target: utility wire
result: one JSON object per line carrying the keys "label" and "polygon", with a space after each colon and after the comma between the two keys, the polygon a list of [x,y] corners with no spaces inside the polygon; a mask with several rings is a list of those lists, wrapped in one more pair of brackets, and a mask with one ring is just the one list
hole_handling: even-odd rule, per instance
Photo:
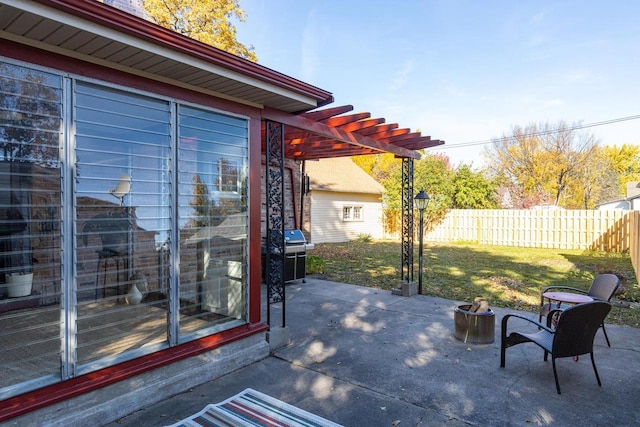
{"label": "utility wire", "polygon": [[[607,125],[625,121],[635,120],[640,119],[640,115],[636,115],[632,116],[629,116],[592,123],[573,126],[568,128],[556,129],[545,131],[536,132],[520,135],[518,137],[527,137],[547,135],[565,131],[570,131],[582,129]],[[468,142],[460,143],[447,144],[430,148],[441,150],[489,144],[504,138],[514,138],[514,135],[508,137],[504,136],[502,137]]]}

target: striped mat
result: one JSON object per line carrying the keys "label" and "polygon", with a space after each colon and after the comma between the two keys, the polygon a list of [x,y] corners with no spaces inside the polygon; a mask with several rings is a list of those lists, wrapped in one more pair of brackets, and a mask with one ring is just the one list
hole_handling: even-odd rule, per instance
{"label": "striped mat", "polygon": [[337,424],[300,409],[252,389],[248,388],[240,393],[220,403],[209,405],[196,414],[169,427],[199,427],[203,426],[212,427],[242,427],[246,426],[283,427],[342,427]]}

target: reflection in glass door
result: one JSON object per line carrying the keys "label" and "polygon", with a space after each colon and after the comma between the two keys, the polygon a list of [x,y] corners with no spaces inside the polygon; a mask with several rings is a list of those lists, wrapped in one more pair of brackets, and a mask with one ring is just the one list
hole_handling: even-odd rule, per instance
{"label": "reflection in glass door", "polygon": [[23,391],[60,380],[61,374],[60,354],[61,248],[61,166],[59,153],[62,131],[62,80],[59,76],[15,65],[0,62],[0,399],[15,393],[14,388]]}
{"label": "reflection in glass door", "polygon": [[178,111],[179,124],[178,131],[178,204],[180,243],[180,335],[183,340],[237,323],[243,323],[246,318],[247,275],[246,270],[248,225],[247,192],[247,173],[248,141],[247,120],[197,108],[181,106]]}
{"label": "reflection in glass door", "polygon": [[126,351],[126,359],[167,346],[168,281],[169,277],[170,187],[170,172],[168,162],[170,150],[170,104],[166,101],[77,82],[75,89],[75,133],[76,179],[75,204],[76,223],[77,327],[77,363],[91,370],[120,359]]}

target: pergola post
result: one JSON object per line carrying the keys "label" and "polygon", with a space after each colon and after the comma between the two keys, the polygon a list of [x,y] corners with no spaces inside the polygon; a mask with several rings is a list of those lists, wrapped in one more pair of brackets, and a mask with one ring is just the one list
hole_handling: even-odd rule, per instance
{"label": "pergola post", "polygon": [[282,302],[282,328],[285,328],[285,296],[284,273],[284,253],[285,249],[284,236],[284,208],[285,204],[284,195],[284,128],[283,124],[270,121],[266,121],[265,142],[265,157],[266,227],[265,262],[265,280],[267,287],[267,323],[271,326],[271,304]]}
{"label": "pergola post", "polygon": [[404,296],[408,297],[417,294],[417,288],[413,278],[413,204],[414,200],[413,195],[414,161],[413,158],[402,158],[402,248],[401,271],[401,278],[399,287],[392,290],[392,294]]}
{"label": "pergola post", "polygon": [[401,279],[406,282],[413,282],[413,196],[414,162],[413,158],[403,158],[402,161],[402,256]]}

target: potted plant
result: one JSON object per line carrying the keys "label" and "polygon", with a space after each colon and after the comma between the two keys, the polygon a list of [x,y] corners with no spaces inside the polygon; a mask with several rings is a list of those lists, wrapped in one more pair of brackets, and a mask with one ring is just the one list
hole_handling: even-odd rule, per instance
{"label": "potted plant", "polygon": [[31,266],[25,266],[21,263],[19,263],[13,273],[6,274],[6,285],[8,297],[12,298],[29,296],[32,292],[33,274],[31,270]]}
{"label": "potted plant", "polygon": [[9,272],[5,274],[6,289],[8,297],[12,298],[29,296],[32,292],[32,283],[33,279],[32,264],[34,260],[31,252],[29,227],[19,207],[18,198],[12,190],[11,197],[12,207],[7,210],[2,216],[2,227],[0,227],[0,235],[5,236],[12,236],[4,244],[2,249],[4,253],[3,265],[9,266]]}

